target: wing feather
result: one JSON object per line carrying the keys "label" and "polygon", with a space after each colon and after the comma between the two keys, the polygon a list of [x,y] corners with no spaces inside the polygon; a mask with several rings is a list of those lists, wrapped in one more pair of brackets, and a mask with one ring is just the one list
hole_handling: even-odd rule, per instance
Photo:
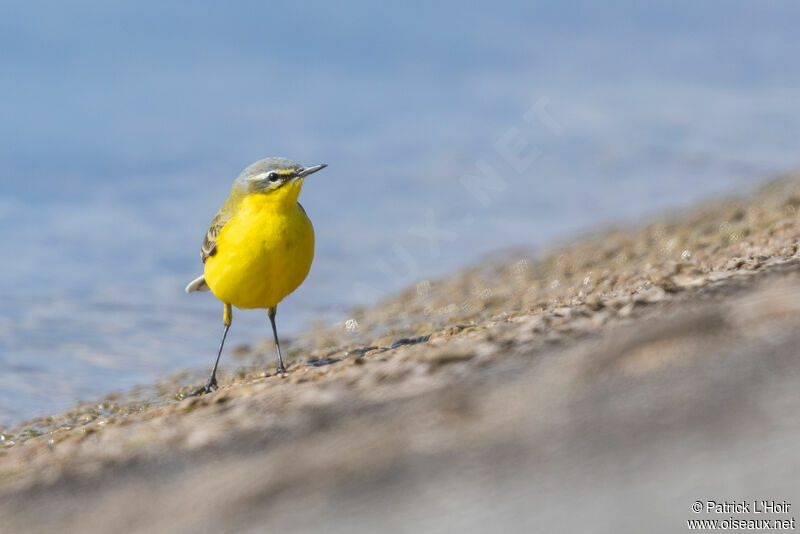
{"label": "wing feather", "polygon": [[215,255],[217,250],[217,238],[220,231],[228,220],[220,217],[221,213],[218,213],[212,221],[208,229],[201,246],[201,259],[204,264],[209,257]]}
{"label": "wing feather", "polygon": [[221,230],[225,225],[234,215],[239,202],[242,198],[232,192],[229,197],[217,213],[211,223],[204,238],[201,248],[201,259],[204,264],[210,256],[214,256],[217,252],[217,239]]}

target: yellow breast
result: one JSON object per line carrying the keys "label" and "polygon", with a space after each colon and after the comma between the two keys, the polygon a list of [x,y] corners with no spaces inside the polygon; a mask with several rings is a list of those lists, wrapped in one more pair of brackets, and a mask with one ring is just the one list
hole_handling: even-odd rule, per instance
{"label": "yellow breast", "polygon": [[296,201],[290,202],[273,195],[251,194],[242,200],[235,214],[222,228],[217,238],[217,252],[205,262],[205,279],[212,292],[221,300],[240,308],[267,308],[275,306],[305,280],[312,264],[314,252],[314,231],[310,220]]}

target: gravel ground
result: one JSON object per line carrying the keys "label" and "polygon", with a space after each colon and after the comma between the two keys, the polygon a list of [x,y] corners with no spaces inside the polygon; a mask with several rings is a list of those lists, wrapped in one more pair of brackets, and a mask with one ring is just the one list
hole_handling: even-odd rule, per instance
{"label": "gravel ground", "polygon": [[[796,481],[800,472],[800,251],[800,180],[787,176],[744,198],[721,201],[635,228],[589,236],[535,257],[515,251],[439,281],[426,281],[374,307],[355,311],[349,324],[317,328],[287,343],[296,359],[286,376],[263,373],[266,346],[240,348],[241,367],[227,374],[219,391],[201,398],[183,398],[195,374],[182,374],[169,383],[110,398],[0,432],[0,532],[258,532],[285,529],[294,532],[521,531],[673,532],[687,530],[687,519],[749,517],[692,513],[692,502],[710,500],[772,499],[800,506]],[[760,517],[787,520],[796,514],[789,512]]]}

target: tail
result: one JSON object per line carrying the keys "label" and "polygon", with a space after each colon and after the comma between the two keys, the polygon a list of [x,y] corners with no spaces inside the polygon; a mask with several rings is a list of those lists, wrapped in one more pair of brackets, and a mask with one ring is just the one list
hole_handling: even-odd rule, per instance
{"label": "tail", "polygon": [[197,292],[204,292],[211,291],[205,280],[204,276],[200,276],[188,284],[185,289],[186,293]]}

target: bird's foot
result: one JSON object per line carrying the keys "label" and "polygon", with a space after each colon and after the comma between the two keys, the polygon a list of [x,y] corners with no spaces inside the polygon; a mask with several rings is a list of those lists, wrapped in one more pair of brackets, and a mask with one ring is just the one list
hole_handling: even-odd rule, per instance
{"label": "bird's foot", "polygon": [[282,365],[278,365],[276,369],[276,375],[283,375],[292,372]]}
{"label": "bird's foot", "polygon": [[208,382],[204,385],[197,388],[188,394],[191,396],[197,396],[207,394],[212,392],[218,389],[218,385],[215,377],[211,377]]}

